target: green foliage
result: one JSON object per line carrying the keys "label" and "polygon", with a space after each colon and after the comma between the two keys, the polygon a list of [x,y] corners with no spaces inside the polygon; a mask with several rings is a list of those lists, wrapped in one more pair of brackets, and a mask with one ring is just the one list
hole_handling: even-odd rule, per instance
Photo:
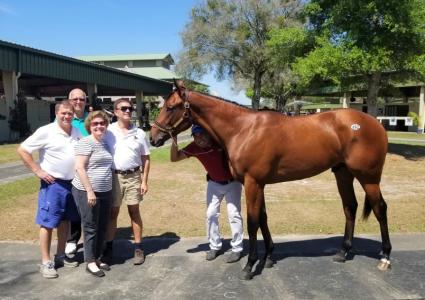
{"label": "green foliage", "polygon": [[413,123],[415,127],[416,126],[417,127],[419,125],[420,121],[420,117],[417,113],[413,112],[409,112],[407,116],[412,118]]}
{"label": "green foliage", "polygon": [[331,80],[335,83],[341,83],[343,78],[352,75],[369,75],[373,73],[397,70],[421,69],[424,63],[423,55],[425,44],[425,28],[424,24],[425,10],[424,0],[407,0],[403,1],[389,0],[331,0],[327,1],[313,0],[304,8],[303,14],[309,21],[310,34],[316,36],[316,45],[306,58],[298,58],[294,68],[301,78],[304,85],[318,78]]}
{"label": "green foliage", "polygon": [[251,86],[253,90],[253,107],[257,106],[261,92],[262,77],[268,69],[268,59],[266,47],[266,43],[270,29],[283,27],[293,22],[300,7],[299,2],[294,0],[248,0],[244,1],[232,0],[208,0],[193,8],[190,21],[182,35],[183,49],[176,70],[186,78],[199,78],[209,71],[214,70],[216,78],[221,79],[228,78],[235,82],[244,82],[246,87]]}
{"label": "green foliage", "polygon": [[210,93],[209,92],[209,90],[208,86],[201,84],[199,84],[193,81],[187,80],[189,81],[185,81],[185,86],[190,90],[196,91],[199,92],[206,94]]}

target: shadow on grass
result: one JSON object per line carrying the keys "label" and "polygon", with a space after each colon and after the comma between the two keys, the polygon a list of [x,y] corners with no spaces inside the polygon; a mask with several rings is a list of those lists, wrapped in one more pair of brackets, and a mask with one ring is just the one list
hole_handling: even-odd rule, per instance
{"label": "shadow on grass", "polygon": [[425,157],[425,146],[412,145],[398,144],[391,144],[390,142],[388,149],[388,153],[390,153],[400,155],[406,158],[406,159],[415,161]]}

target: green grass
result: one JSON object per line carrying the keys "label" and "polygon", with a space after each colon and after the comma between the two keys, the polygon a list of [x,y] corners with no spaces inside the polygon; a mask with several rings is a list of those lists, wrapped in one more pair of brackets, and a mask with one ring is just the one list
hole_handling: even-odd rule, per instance
{"label": "green grass", "polygon": [[403,138],[419,140],[425,140],[425,134],[418,134],[414,132],[403,132],[391,131],[387,131],[388,137],[391,138]]}
{"label": "green grass", "polygon": [[[154,163],[163,163],[170,162],[170,145],[159,148],[154,148],[150,149],[151,153],[150,158],[151,156],[151,161]],[[179,149],[181,149],[186,146],[189,142],[181,142],[183,143],[179,143]]]}
{"label": "green grass", "polygon": [[17,147],[18,149],[19,144],[3,144],[5,145],[0,145],[0,164],[5,163],[13,162],[15,161],[19,161],[19,156],[16,151]]}
{"label": "green grass", "polygon": [[[13,204],[13,200],[29,194],[32,194],[38,191],[39,187],[39,179],[34,176],[33,177],[13,182],[12,183],[0,184],[0,209],[8,207]],[[151,149],[151,159],[153,164],[160,163],[170,163],[170,146],[166,146],[161,148],[155,148]],[[4,145],[0,146],[0,151],[8,152],[15,152],[10,149],[16,150],[17,144],[13,145]],[[187,143],[182,143],[180,146],[181,147]],[[17,157],[18,161],[20,159]]]}
{"label": "green grass", "polygon": [[39,179],[34,176],[26,179],[20,180],[10,183],[0,185],[0,209],[9,207],[13,205],[14,200],[26,195],[36,193],[39,189]]}

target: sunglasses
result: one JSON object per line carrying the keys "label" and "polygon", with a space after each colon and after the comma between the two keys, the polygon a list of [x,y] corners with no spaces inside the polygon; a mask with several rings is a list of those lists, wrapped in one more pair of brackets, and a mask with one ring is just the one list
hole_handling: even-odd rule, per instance
{"label": "sunglasses", "polygon": [[123,106],[117,109],[121,110],[123,112],[130,111],[128,112],[133,112],[134,108],[133,110],[133,107],[129,106]]}
{"label": "sunglasses", "polygon": [[99,121],[101,122],[91,122],[91,126],[94,127],[101,126],[105,126],[105,122],[103,121]]}
{"label": "sunglasses", "polygon": [[69,99],[74,102],[81,101],[79,102],[84,102],[87,100],[84,98],[71,98],[73,99]]}

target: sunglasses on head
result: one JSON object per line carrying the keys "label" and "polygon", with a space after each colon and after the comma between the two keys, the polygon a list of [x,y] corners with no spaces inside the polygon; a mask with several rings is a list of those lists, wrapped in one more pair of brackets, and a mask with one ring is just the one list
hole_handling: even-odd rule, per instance
{"label": "sunglasses on head", "polygon": [[101,122],[91,122],[91,126],[95,127],[98,126],[105,126],[105,122],[103,121],[99,121]]}
{"label": "sunglasses on head", "polygon": [[130,111],[128,112],[133,112],[134,108],[133,110],[133,107],[129,106],[123,106],[117,109],[121,110],[123,112]]}

